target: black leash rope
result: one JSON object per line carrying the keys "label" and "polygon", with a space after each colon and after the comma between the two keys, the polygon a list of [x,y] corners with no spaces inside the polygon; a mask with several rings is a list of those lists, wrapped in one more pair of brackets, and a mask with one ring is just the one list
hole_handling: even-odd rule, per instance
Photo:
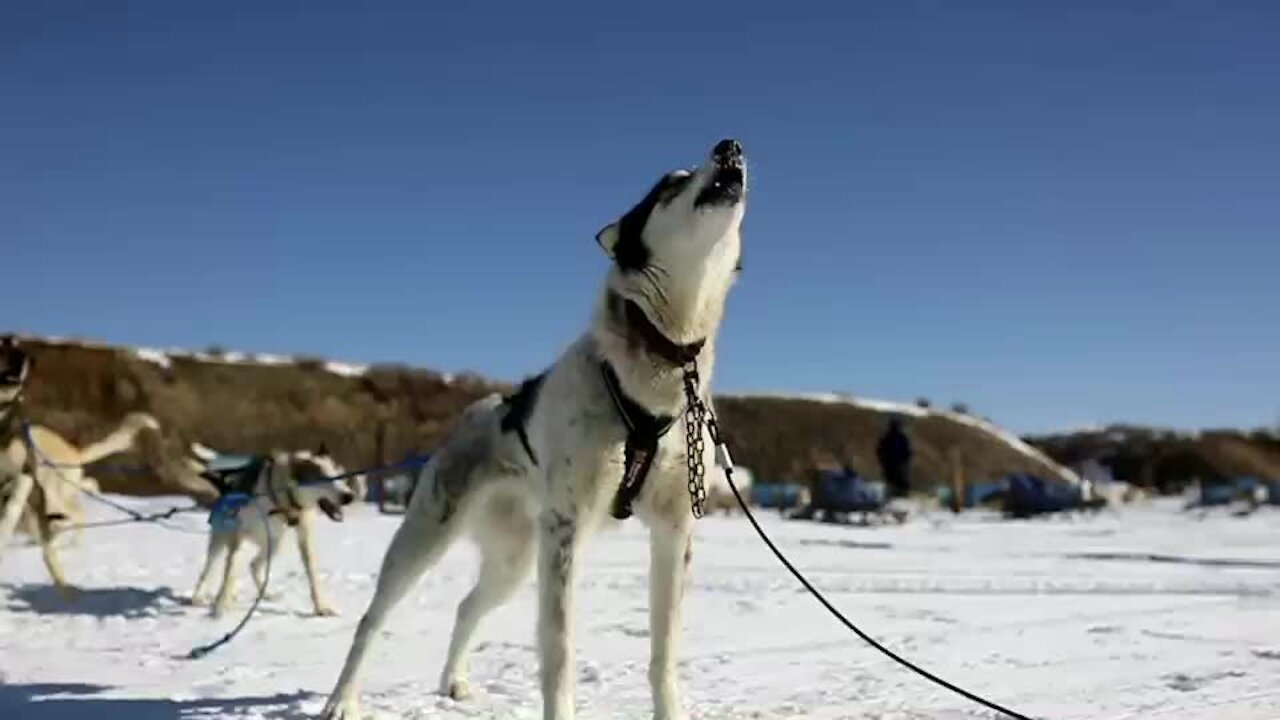
{"label": "black leash rope", "polygon": [[[179,514],[194,512],[203,512],[207,510],[199,505],[190,506],[175,506],[163,511],[147,514],[134,513],[129,518],[82,523],[66,526],[66,530],[92,529],[125,525],[136,523],[155,523],[166,529],[184,533],[205,535],[204,531],[176,526],[163,522]],[[85,492],[88,496],[94,499],[100,499],[91,493]]]}
{"label": "black leash rope", "polygon": [[[63,464],[57,463],[40,451],[33,437],[30,424],[23,421],[23,436],[32,464],[50,468],[61,482],[71,485],[90,498],[129,516],[121,519],[68,525],[65,530],[98,528],[139,523],[152,523],[172,531],[203,535],[206,531],[183,528],[164,522],[181,513],[205,511],[199,504],[171,507],[165,510],[152,513],[143,513],[75,483],[63,473],[63,469],[82,469],[80,465]],[[255,507],[263,522],[266,546],[263,550],[267,555],[262,583],[251,606],[235,627],[215,641],[194,648],[185,655],[185,659],[200,659],[230,642],[245,628],[264,600],[270,580],[273,559],[270,513]],[[222,492],[210,511],[210,524],[241,522],[240,512],[262,496],[276,502],[277,496],[274,480],[274,462],[269,457],[261,471],[267,473],[267,486],[263,491],[250,493]],[[300,486],[330,483],[363,475],[421,466],[427,462],[427,457],[415,455],[397,463],[366,469],[345,472],[331,477],[326,476],[296,484]],[[290,487],[287,491],[291,504],[297,506]]]}
{"label": "black leash rope", "polygon": [[[245,628],[265,597],[270,580],[273,559],[270,515],[260,508],[255,507],[262,521],[266,537],[266,547],[262,549],[266,556],[263,579],[253,603],[235,627],[220,638],[210,643],[192,648],[186,656],[186,659],[195,660],[203,658],[215,650],[229,643]],[[239,513],[247,504],[235,510],[236,516],[231,519],[236,523],[240,523]],[[272,465],[269,461],[265,470],[269,473],[274,472]],[[229,556],[226,562],[231,562],[234,558]],[[268,483],[272,482],[269,478]]]}
{"label": "black leash rope", "polygon": [[[52,470],[61,482],[71,485],[91,499],[127,515],[126,519],[82,523],[65,526],[65,530],[88,529],[125,525],[135,523],[153,523],[170,530],[192,534],[204,534],[203,530],[192,530],[163,522],[178,514],[192,512],[205,512],[205,508],[198,504],[183,506],[174,506],[162,511],[151,513],[144,513],[110,499],[103,493],[90,490],[78,483],[74,483],[63,473],[62,469],[84,469],[82,465],[55,462],[41,451],[32,436],[30,423],[23,422],[22,427],[24,442],[34,463]],[[422,466],[427,460],[427,456],[413,455],[397,463],[349,471],[332,476],[326,476],[298,482],[297,487],[329,483],[377,473],[386,473],[397,470]],[[266,492],[255,493],[253,497],[268,497]]]}
{"label": "black leash rope", "polygon": [[199,505],[173,506],[163,511],[147,514],[112,500],[102,493],[90,490],[79,483],[75,483],[63,473],[63,469],[82,469],[82,466],[57,463],[43,453],[35,442],[30,423],[22,422],[23,438],[33,466],[41,466],[50,469],[60,482],[71,486],[90,499],[127,515],[127,519],[81,523],[65,526],[65,531],[123,525],[142,522],[153,523],[170,530],[192,534],[203,534],[203,532],[179,527],[163,522],[178,514],[203,510]]}
{"label": "black leash rope", "polygon": [[[732,474],[733,463],[726,444],[723,439],[715,416],[702,400],[697,390],[697,375],[696,364],[692,364],[685,370],[685,389],[688,408],[698,408],[687,416],[704,420],[726,479],[739,505],[757,533],[774,555],[814,598],[826,608],[840,623],[873,648],[895,662],[937,685],[991,710],[1016,720],[1032,720],[1030,717],[1005,707],[958,686],[922,668],[887,648],[852,622],[842,613],[790,562],[769,537],[756,519],[733,481]],[[705,495],[702,491],[701,472],[695,473],[694,466],[702,467],[702,452],[694,461],[693,454],[694,443],[690,442],[689,460],[691,501],[695,517],[700,517]],[[702,449],[701,431],[699,427],[696,448]]]}

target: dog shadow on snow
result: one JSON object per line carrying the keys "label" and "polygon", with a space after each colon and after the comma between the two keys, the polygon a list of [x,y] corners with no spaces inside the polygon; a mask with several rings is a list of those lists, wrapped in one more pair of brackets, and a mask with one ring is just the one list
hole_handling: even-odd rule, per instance
{"label": "dog shadow on snow", "polygon": [[6,684],[0,681],[0,717],[27,720],[82,720],[89,717],[98,720],[169,720],[185,718],[202,718],[229,712],[257,717],[283,720],[303,717],[299,703],[317,697],[312,693],[299,691],[268,696],[182,700],[162,698],[112,698],[94,697],[111,688],[105,686],[69,683]]}
{"label": "dog shadow on snow", "polygon": [[8,612],[25,612],[43,615],[84,615],[98,617],[118,616],[128,618],[139,618],[182,613],[184,601],[168,587],[143,588],[139,587],[78,588],[72,598],[64,598],[52,584],[24,584],[20,585],[0,585],[0,601]]}

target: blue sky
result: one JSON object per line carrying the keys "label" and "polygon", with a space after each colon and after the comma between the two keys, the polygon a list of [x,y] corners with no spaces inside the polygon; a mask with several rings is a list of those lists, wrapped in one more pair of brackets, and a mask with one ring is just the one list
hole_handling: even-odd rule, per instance
{"label": "blue sky", "polygon": [[1280,414],[1280,8],[1268,2],[611,4],[131,2],[6,2],[0,10],[0,241],[8,271],[0,289],[5,327],[42,334],[79,335],[118,343],[318,354],[361,361],[396,361],[515,379],[541,368],[581,329],[606,265],[592,235],[633,203],[662,171],[696,163],[722,135],[744,140],[753,174],[743,276],[730,303],[716,385],[721,391],[838,391],[894,399],[959,400],[1020,431],[1122,420],[1184,427],[1275,424]]}

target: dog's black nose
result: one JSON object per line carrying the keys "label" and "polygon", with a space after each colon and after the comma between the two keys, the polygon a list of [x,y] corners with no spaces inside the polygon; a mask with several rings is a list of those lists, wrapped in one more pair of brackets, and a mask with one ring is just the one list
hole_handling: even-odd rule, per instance
{"label": "dog's black nose", "polygon": [[340,496],[340,502],[344,505],[351,504],[355,499],[354,493],[347,492],[343,492]]}
{"label": "dog's black nose", "polygon": [[723,139],[713,148],[713,158],[720,162],[732,161],[741,158],[743,151],[741,143],[734,139]]}
{"label": "dog's black nose", "polygon": [[44,516],[48,522],[63,522],[69,519],[66,514],[54,512],[55,513],[48,513]]}

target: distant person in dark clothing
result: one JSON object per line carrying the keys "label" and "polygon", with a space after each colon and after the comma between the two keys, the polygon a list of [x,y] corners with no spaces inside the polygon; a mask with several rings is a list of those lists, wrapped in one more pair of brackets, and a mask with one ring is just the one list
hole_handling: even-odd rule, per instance
{"label": "distant person in dark clothing", "polygon": [[879,442],[876,450],[889,498],[906,498],[910,491],[909,468],[912,455],[911,443],[904,431],[900,419],[895,417],[890,420],[887,430]]}

